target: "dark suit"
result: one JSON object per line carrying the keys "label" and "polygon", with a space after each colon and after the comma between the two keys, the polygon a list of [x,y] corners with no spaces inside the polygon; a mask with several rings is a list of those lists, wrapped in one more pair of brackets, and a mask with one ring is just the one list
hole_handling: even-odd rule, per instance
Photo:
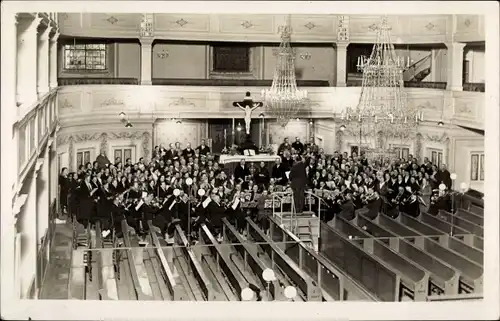
{"label": "dark suit", "polygon": [[281,185],[287,185],[285,184],[289,181],[288,180],[285,173],[286,171],[286,169],[282,164],[278,165],[274,164],[272,168],[272,172],[271,177],[275,179],[276,180],[276,184]]}
{"label": "dark suit", "polygon": [[291,187],[293,191],[293,195],[295,208],[297,213],[302,213],[304,208],[305,200],[305,189],[308,181],[306,173],[306,166],[304,162],[300,161],[293,165],[290,172]]}
{"label": "dark suit", "polygon": [[201,146],[201,145],[196,149],[198,150],[200,155],[206,155],[210,152],[210,148],[209,147],[205,145],[206,146]]}
{"label": "dark suit", "polygon": [[87,185],[84,181],[80,187],[79,209],[77,212],[77,220],[86,227],[89,221],[95,216],[96,204],[94,201],[97,191],[91,195],[91,192],[94,187],[91,182],[90,184],[89,182],[90,188]]}
{"label": "dark suit", "polygon": [[352,220],[355,216],[355,210],[354,203],[351,201],[353,200],[348,200],[348,201],[341,205],[341,210],[339,214],[339,216],[347,220]]}
{"label": "dark suit", "polygon": [[245,177],[251,174],[247,166],[246,165],[244,166],[238,165],[235,169],[234,174],[236,181],[240,180],[244,181]]}
{"label": "dark suit", "polygon": [[207,207],[208,217],[210,224],[213,228],[214,229],[216,234],[219,232],[222,226],[222,219],[225,215],[225,209],[214,201],[212,201]]}
{"label": "dark suit", "polygon": [[452,182],[450,173],[448,170],[444,170],[444,171],[439,170],[436,175],[436,177],[438,184],[444,183],[446,185],[447,189],[451,189]]}

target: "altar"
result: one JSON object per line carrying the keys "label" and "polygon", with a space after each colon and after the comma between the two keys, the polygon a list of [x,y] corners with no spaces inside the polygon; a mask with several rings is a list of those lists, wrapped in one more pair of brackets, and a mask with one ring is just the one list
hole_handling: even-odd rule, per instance
{"label": "altar", "polygon": [[220,155],[219,162],[227,172],[229,175],[233,173],[235,168],[240,162],[243,158],[247,163],[255,163],[254,166],[259,166],[259,162],[265,162],[268,168],[271,169],[275,161],[281,157],[277,155],[261,154],[258,155],[251,156],[241,155]]}

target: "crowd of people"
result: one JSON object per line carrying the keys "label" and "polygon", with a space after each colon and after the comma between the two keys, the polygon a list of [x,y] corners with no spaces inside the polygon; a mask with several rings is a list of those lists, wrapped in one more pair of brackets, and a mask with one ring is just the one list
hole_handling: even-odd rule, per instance
{"label": "crowd of people", "polygon": [[[336,152],[332,155],[328,155],[314,143],[314,139],[304,145],[297,137],[292,144],[286,138],[277,151],[280,157],[272,166],[264,162],[248,164],[243,156],[240,163],[231,173],[221,166],[204,141],[195,149],[188,143],[184,149],[179,143],[155,146],[151,161],[141,158],[134,164],[129,158],[123,162],[119,157],[112,163],[103,152],[97,158],[95,162],[80,165],[77,172],[69,173],[67,168],[63,168],[60,177],[60,203],[63,211],[71,214],[84,228],[100,222],[103,237],[109,237],[113,230],[118,238],[123,232],[120,224],[124,218],[133,231],[142,238],[152,228],[171,242],[176,225],[180,225],[182,229],[196,240],[198,227],[205,223],[220,240],[223,217],[227,219],[244,235],[245,216],[250,216],[266,231],[268,227],[266,216],[272,213],[269,201],[273,192],[292,190],[295,209],[299,214],[305,207],[305,191],[310,190],[322,199],[324,204],[322,213],[316,213],[323,221],[328,222],[336,215],[349,219],[355,218],[356,211],[366,207],[365,214],[372,218],[382,212],[395,218],[401,212],[416,216],[422,211],[436,215],[439,209],[449,210],[451,205],[448,191],[452,188],[450,174],[442,164],[439,169],[426,158],[421,164],[411,155],[406,159],[390,160],[369,160],[362,152],[361,155]],[[447,190],[438,188],[443,183]]]}

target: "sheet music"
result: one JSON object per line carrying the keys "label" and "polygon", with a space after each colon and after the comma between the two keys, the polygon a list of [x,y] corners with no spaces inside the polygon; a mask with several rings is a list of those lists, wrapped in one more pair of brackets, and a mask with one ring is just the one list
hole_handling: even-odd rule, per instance
{"label": "sheet music", "polygon": [[136,207],[135,208],[135,209],[137,212],[144,203],[143,199],[142,201],[141,199],[140,201]]}
{"label": "sheet music", "polygon": [[247,149],[245,150],[244,151],[244,156],[250,156],[249,150]]}
{"label": "sheet music", "polygon": [[211,202],[211,198],[207,198],[202,204],[203,208],[206,208],[209,204]]}
{"label": "sheet music", "polygon": [[286,171],[285,173],[287,178],[288,180],[290,176],[290,171]]}

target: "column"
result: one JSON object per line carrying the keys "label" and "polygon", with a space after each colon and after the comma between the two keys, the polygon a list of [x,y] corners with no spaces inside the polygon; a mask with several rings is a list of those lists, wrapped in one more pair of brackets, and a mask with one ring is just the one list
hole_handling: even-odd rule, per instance
{"label": "column", "polygon": [[50,39],[49,44],[49,83],[50,89],[53,89],[58,87],[58,83],[57,78],[58,80],[57,58],[58,54],[57,50],[58,46],[58,41],[59,33],[54,33]]}
{"label": "column", "polygon": [[454,43],[447,43],[446,45],[448,50],[447,55],[448,59],[447,64],[447,90],[462,91],[463,89],[463,64],[464,56],[463,58],[465,44],[453,42]]}
{"label": "column", "polygon": [[152,46],[153,38],[140,38],[141,48],[141,85],[152,85]]}
{"label": "column", "polygon": [[50,186],[49,167],[49,154],[48,152],[50,148],[46,148],[46,152],[37,160],[42,163],[40,171],[37,177],[37,215],[36,219],[37,225],[37,249],[39,249],[41,244],[41,240],[46,233],[48,227],[49,219],[49,190]]}
{"label": "column", "polygon": [[38,41],[37,28],[42,18],[36,18],[34,19],[19,19],[18,40],[17,46],[18,48],[17,71],[17,91],[18,95],[17,99],[18,105],[25,104],[34,104],[37,100],[37,49]]}
{"label": "column", "polygon": [[436,73],[438,72],[436,64],[436,49],[431,49],[431,67],[430,80],[431,82],[435,82],[436,80]]}
{"label": "column", "polygon": [[49,90],[49,34],[51,30],[48,26],[47,28],[43,29],[38,33],[37,62],[37,93],[39,99],[45,95]]}
{"label": "column", "polygon": [[339,87],[344,87],[346,86],[347,76],[347,48],[349,44],[349,43],[344,42],[340,42],[336,44],[337,51],[336,49],[336,86]]}

